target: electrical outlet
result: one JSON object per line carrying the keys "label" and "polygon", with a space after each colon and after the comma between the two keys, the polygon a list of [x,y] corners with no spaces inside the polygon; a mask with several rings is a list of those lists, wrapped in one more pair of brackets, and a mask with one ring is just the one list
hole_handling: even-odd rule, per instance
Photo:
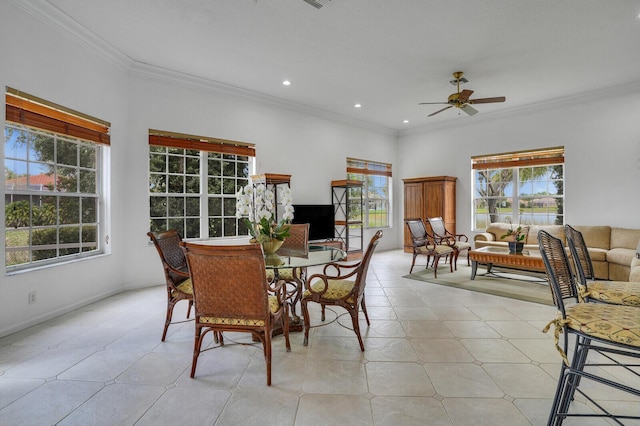
{"label": "electrical outlet", "polygon": [[32,304],[36,303],[37,299],[35,290],[31,292],[29,292],[28,297],[28,304]]}

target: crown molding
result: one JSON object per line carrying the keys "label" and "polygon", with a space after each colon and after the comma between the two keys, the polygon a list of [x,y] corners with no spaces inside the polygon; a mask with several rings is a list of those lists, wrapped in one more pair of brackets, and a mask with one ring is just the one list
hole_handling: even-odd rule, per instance
{"label": "crown molding", "polygon": [[35,18],[51,27],[66,37],[86,48],[94,52],[100,53],[102,57],[117,65],[122,69],[128,69],[133,62],[132,59],[85,27],[81,25],[46,0],[8,0],[13,4]]}
{"label": "crown molding", "polygon": [[330,111],[294,102],[235,86],[156,66],[135,61],[85,27],[81,25],[46,0],[9,0],[16,6],[37,19],[53,28],[61,34],[88,49],[98,53],[104,58],[116,64],[122,69],[131,73],[165,80],[243,97],[251,100],[258,101],[294,111],[301,112],[317,117],[367,129],[375,132],[397,137],[398,130],[337,114]]}
{"label": "crown molding", "polygon": [[398,130],[355,119],[326,110],[299,103],[292,102],[287,100],[262,93],[185,73],[139,62],[133,61],[130,68],[131,75],[157,79],[223,93],[241,97],[251,100],[265,103],[296,112],[303,112],[309,115],[366,129],[391,136],[398,137]]}

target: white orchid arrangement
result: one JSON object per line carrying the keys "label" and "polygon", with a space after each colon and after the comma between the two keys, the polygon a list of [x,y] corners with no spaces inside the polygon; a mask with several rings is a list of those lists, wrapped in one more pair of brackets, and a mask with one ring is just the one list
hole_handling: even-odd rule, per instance
{"label": "white orchid arrangement", "polygon": [[243,218],[252,238],[258,242],[262,243],[273,239],[282,240],[290,235],[290,229],[289,224],[293,218],[294,209],[292,205],[293,202],[290,187],[285,187],[279,190],[280,202],[284,209],[282,220],[278,223],[274,214],[276,201],[274,193],[263,184],[254,185],[248,184],[236,193],[236,218]]}

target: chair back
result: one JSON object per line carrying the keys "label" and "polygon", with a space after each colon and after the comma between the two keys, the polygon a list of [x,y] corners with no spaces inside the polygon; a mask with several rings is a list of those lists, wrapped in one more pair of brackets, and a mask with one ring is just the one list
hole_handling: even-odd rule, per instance
{"label": "chair back", "polygon": [[148,232],[147,234],[156,248],[161,260],[165,273],[166,278],[171,281],[174,286],[179,284],[189,278],[188,269],[186,259],[180,244],[183,240],[175,228],[170,230],[159,232]]}
{"label": "chair back", "polygon": [[554,302],[561,311],[564,317],[564,300],[569,298],[574,299],[578,299],[578,292],[576,283],[562,240],[554,237],[546,231],[541,230],[538,234],[539,247],[544,263]]}
{"label": "chair back", "polygon": [[244,326],[256,320],[256,326],[269,320],[268,295],[268,285],[266,277],[264,256],[260,244],[226,246],[206,245],[183,242],[181,245],[184,249],[192,280],[196,317],[232,318],[235,322],[242,321]]}
{"label": "chair back", "polygon": [[424,246],[429,242],[429,234],[428,234],[424,223],[422,219],[418,218],[413,218],[409,219],[405,219],[405,222],[409,228],[414,248]]}
{"label": "chair back", "polygon": [[575,229],[569,225],[565,225],[565,233],[572,255],[573,260],[576,265],[576,273],[581,282],[586,282],[586,280],[594,280],[595,276],[592,264],[586,243],[581,232]]}
{"label": "chair back", "polygon": [[427,218],[427,220],[430,226],[432,231],[435,235],[444,237],[447,233],[442,217],[435,217],[433,218]]}
{"label": "chair back", "polygon": [[361,261],[360,266],[354,287],[354,292],[359,301],[362,296],[366,286],[366,281],[368,270],[369,265],[374,251],[378,245],[379,241],[383,234],[382,230],[378,230],[371,239]]}
{"label": "chair back", "polygon": [[282,245],[280,250],[285,250],[297,253],[306,254],[308,253],[309,231],[310,224],[306,223],[304,224],[290,224],[290,233],[289,237],[286,237]]}

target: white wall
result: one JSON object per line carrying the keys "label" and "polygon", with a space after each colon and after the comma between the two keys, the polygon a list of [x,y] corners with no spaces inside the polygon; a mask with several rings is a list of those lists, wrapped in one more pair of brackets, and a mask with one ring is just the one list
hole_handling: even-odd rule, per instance
{"label": "white wall", "polygon": [[[77,35],[77,29],[56,29],[9,2],[0,2],[0,88],[8,86],[111,122],[111,167],[109,171],[110,255],[8,276],[0,272],[3,307],[0,311],[0,337],[127,288],[165,284],[156,251],[148,242],[148,132],[150,128],[256,143],[259,173],[276,173],[291,174],[294,203],[331,203],[330,180],[345,179],[346,156],[396,163],[396,134],[386,131],[313,114],[247,93],[232,93],[210,83],[169,75],[144,67],[130,67],[126,59],[110,57]],[[386,230],[378,250],[397,247],[398,226]],[[37,291],[38,303],[27,305],[29,291]],[[1,202],[0,222],[4,221],[4,198]],[[4,127],[4,113],[1,113],[0,125]],[[374,232],[366,232],[367,241]],[[4,258],[4,244],[0,251]],[[5,239],[2,228],[0,238]]]}
{"label": "white wall", "polygon": [[[126,153],[119,147],[125,138],[124,130],[126,121],[126,72],[122,67],[83,47],[4,0],[0,5],[0,87],[3,93],[6,85],[113,123],[112,136],[115,145],[111,151],[112,166],[109,183],[114,194],[122,193],[125,187],[124,164]],[[0,336],[97,299],[121,290],[125,272],[120,266],[125,255],[124,229],[116,225],[108,229],[113,243],[109,248],[112,254],[89,261],[76,262],[36,271],[8,276],[2,271],[0,275],[0,291],[3,296],[3,306],[0,310]],[[112,224],[123,222],[123,212],[116,199],[110,212]],[[37,291],[37,303],[29,305],[27,296],[30,291]],[[4,127],[4,102],[1,102],[0,126]],[[4,197],[2,197],[0,219],[4,223]],[[4,242],[4,227],[0,235]],[[2,244],[2,256],[4,259],[4,244]]]}
{"label": "white wall", "polygon": [[[162,278],[155,249],[149,246],[145,233],[148,228],[148,129],[156,129],[222,138],[256,144],[257,173],[290,174],[294,203],[307,204],[331,204],[331,181],[346,178],[346,156],[396,163],[396,136],[322,118],[292,109],[275,106],[269,102],[232,94],[195,82],[175,81],[166,76],[150,75],[142,71],[135,71],[130,83],[130,104],[128,154],[128,174],[131,184],[128,189],[126,202],[130,216],[126,226],[133,251],[129,254],[126,281],[127,286],[147,285]],[[398,228],[384,230],[385,235],[378,249],[396,248]],[[373,230],[365,233],[365,244],[373,234]]]}
{"label": "white wall", "polygon": [[399,138],[398,164],[393,164],[399,178],[426,176],[449,175],[457,176],[457,232],[471,235],[471,185],[470,156],[557,146],[565,146],[565,223],[579,225],[607,225],[640,229],[640,199],[638,192],[640,175],[640,85],[603,92],[582,95],[573,99],[550,103],[493,117],[480,114],[472,117],[461,116],[454,124],[434,130],[414,131]]}

